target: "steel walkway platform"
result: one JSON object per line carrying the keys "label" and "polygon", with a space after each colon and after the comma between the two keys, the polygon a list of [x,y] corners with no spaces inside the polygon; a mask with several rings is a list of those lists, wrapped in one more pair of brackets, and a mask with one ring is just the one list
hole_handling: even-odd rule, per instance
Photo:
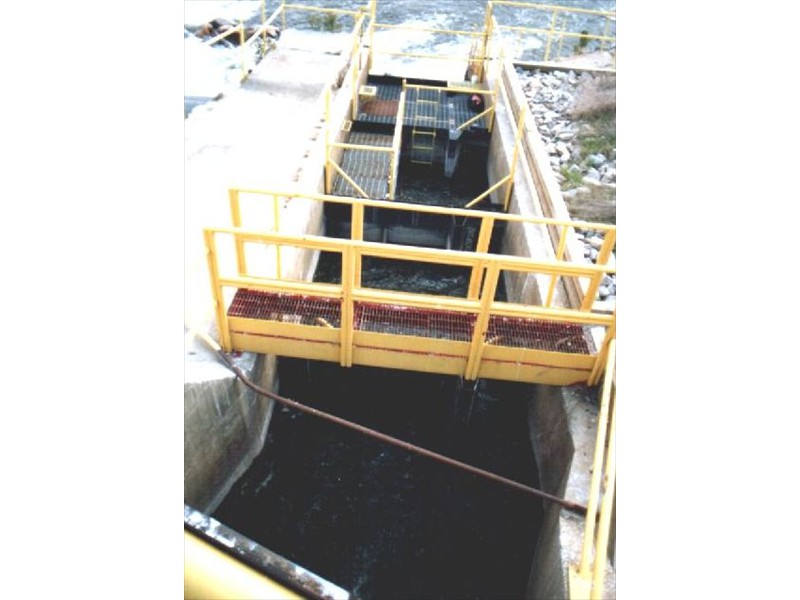
{"label": "steel walkway platform", "polygon": [[[374,152],[368,150],[344,149],[340,167],[372,198],[385,199],[389,192],[389,178],[391,167],[391,157],[388,153]],[[392,146],[393,136],[388,134],[360,132],[352,131],[349,137],[348,143],[356,145],[383,147],[388,148]],[[334,178],[332,191],[333,195],[346,196],[357,196],[358,192],[346,179],[337,173]]]}
{"label": "steel walkway platform", "polygon": [[[470,358],[478,315],[457,311],[361,301],[353,303],[352,364],[464,376]],[[235,350],[255,352],[334,362],[340,362],[342,338],[342,301],[336,298],[246,289],[238,289],[227,313],[232,345]],[[565,385],[586,381],[594,366],[597,352],[588,327],[579,324],[495,315],[490,315],[477,377]]]}
{"label": "steel walkway platform", "polygon": [[[416,94],[406,94],[403,126],[414,126],[414,118],[415,114],[425,114],[436,115],[435,124],[430,124],[437,129],[448,130],[453,123],[457,126],[468,121],[477,114],[470,109],[468,94],[448,92],[446,87],[442,87],[442,93],[438,95],[439,105],[438,110],[433,111],[429,105],[420,108],[419,113],[416,109]],[[395,125],[398,105],[402,89],[402,84],[378,83],[369,82],[376,88],[375,98],[362,103],[357,117],[358,121],[391,125]],[[473,130],[487,131],[488,122],[486,117],[481,117],[472,126]],[[428,93],[419,97],[423,100],[433,99],[434,95]]]}

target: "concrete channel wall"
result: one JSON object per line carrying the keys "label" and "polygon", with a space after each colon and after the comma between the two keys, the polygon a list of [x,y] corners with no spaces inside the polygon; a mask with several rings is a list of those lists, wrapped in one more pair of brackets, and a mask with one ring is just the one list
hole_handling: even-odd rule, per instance
{"label": "concrete channel wall", "polygon": [[[562,387],[535,385],[529,403],[529,431],[543,491],[587,505],[597,423],[597,409],[592,390],[583,386]],[[490,159],[487,170],[490,185],[494,185],[510,172],[520,112],[525,110],[524,122],[530,124],[523,132],[508,212],[522,215],[566,219],[571,218],[550,167],[544,144],[535,128],[512,61],[503,61],[500,68],[488,76],[489,87],[500,91],[497,98],[495,126],[490,145]],[[585,520],[549,502],[544,502],[545,514],[530,572],[526,597],[560,599],[569,597],[568,568],[580,562]],[[503,253],[541,260],[555,260],[554,231],[543,225],[513,223],[507,228],[502,247]],[[507,296],[510,302],[542,304],[550,282],[550,276],[504,273]],[[553,306],[579,308],[584,291],[578,282],[560,283],[555,288]],[[603,598],[615,598],[615,574],[610,564],[606,574]],[[582,256],[576,239],[569,239],[564,257]],[[501,186],[492,196],[492,203],[503,205],[506,186]]]}
{"label": "concrete channel wall", "polygon": [[[331,122],[344,121],[349,105],[351,78],[344,76],[349,64],[349,52],[333,49],[315,54],[304,48],[291,48],[291,36],[284,36],[283,45],[259,64],[244,84],[224,98],[194,111],[186,120],[185,251],[185,316],[187,333],[184,394],[184,502],[206,514],[214,511],[229,490],[263,447],[274,403],[247,390],[190,329],[195,328],[218,340],[202,235],[202,228],[231,226],[227,190],[236,187],[272,190],[322,192],[324,181],[324,89],[332,90]],[[323,225],[323,205],[315,201],[280,199],[281,231],[298,234],[321,234]],[[277,390],[276,357],[245,353],[235,360],[251,379],[266,389]],[[283,275],[288,278],[311,280],[316,266],[319,252],[282,249]],[[267,261],[268,257],[248,254],[248,262]],[[271,211],[271,198],[263,197],[264,212]]]}
{"label": "concrete channel wall", "polygon": [[[187,320],[216,338],[201,232],[204,226],[230,226],[226,189],[237,186],[279,190],[322,191],[324,156],[322,124],[324,109],[321,94],[326,87],[333,87],[330,122],[341,123],[348,117],[351,77],[346,73],[348,53],[324,55],[315,63],[307,51],[294,54],[288,48],[263,61],[242,88],[213,107],[187,120],[186,198]],[[212,512],[262,448],[273,408],[270,401],[255,397],[238,382],[197,339],[188,335],[184,404],[184,503],[206,513]],[[585,504],[594,437],[592,405],[585,389],[536,386],[529,402],[530,435],[544,490]],[[567,567],[579,559],[584,520],[546,503],[544,523],[530,572],[527,598],[568,598]],[[531,169],[530,162],[538,151],[528,133],[521,156],[528,167],[517,169],[510,213],[563,217],[566,210],[560,195],[549,190],[548,175]],[[501,88],[488,168],[490,186],[509,173],[515,135],[514,73],[507,74]],[[505,253],[536,258],[554,257],[547,229],[539,225],[509,226],[503,248]],[[281,230],[314,234],[322,229],[322,204],[310,201],[281,201]],[[541,302],[546,277],[508,275],[506,281],[509,301]],[[251,377],[266,389],[277,389],[275,358],[246,354],[236,359]],[[319,253],[284,251],[284,271],[290,278],[311,279]],[[563,288],[556,291],[555,306],[569,306],[575,299],[575,293]],[[230,134],[245,115],[248,129],[242,138]],[[501,205],[504,197],[502,187],[491,200]],[[543,207],[541,198],[546,195],[550,206]]]}

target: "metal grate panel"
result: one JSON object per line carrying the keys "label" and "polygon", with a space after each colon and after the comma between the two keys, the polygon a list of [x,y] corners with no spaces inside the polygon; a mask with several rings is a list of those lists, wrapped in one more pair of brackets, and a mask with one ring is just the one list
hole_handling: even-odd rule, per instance
{"label": "metal grate panel", "polygon": [[336,328],[340,327],[341,320],[340,299],[301,295],[273,293],[259,290],[239,289],[236,293],[227,313],[229,317],[239,317],[305,325],[327,326],[326,323]]}
{"label": "metal grate panel", "polygon": [[499,316],[490,316],[489,324],[486,339],[487,343],[500,346],[534,349],[559,352],[590,355],[595,353],[594,345],[582,325],[529,319]]}
{"label": "metal grate panel", "polygon": [[416,336],[455,341],[467,342],[471,341],[476,315],[452,311],[420,309],[403,306],[356,302],[354,328],[361,331]]}
{"label": "metal grate panel", "polygon": [[[401,85],[379,83],[373,84],[377,89],[376,99],[363,104],[358,116],[358,120],[366,122],[392,124],[396,122],[396,110],[390,113],[389,106],[386,102],[398,102],[401,92]],[[476,115],[469,107],[469,94],[461,93],[453,93],[448,96],[447,89],[443,87],[440,99],[440,105],[435,126],[439,129],[449,129],[449,117],[453,118],[456,126],[460,125]],[[404,126],[414,126],[415,104],[414,94],[407,92],[406,97],[404,117]],[[436,96],[435,90],[419,90],[421,99],[435,100]],[[486,130],[488,123],[487,117],[482,117],[473,124],[474,128]],[[432,115],[432,106],[426,103],[421,108],[421,114]],[[433,125],[433,121],[420,121],[417,125]],[[452,103],[452,110],[447,106]]]}

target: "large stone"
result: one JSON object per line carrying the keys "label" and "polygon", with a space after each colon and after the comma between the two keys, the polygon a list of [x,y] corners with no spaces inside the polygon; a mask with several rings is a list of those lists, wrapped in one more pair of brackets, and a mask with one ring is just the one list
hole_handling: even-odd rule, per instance
{"label": "large stone", "polygon": [[606,157],[602,154],[598,153],[596,154],[592,154],[587,157],[587,162],[593,167],[598,167],[606,162]]}
{"label": "large stone", "polygon": [[600,174],[595,168],[590,168],[584,176],[582,180],[587,181],[590,183],[599,183],[601,178]]}

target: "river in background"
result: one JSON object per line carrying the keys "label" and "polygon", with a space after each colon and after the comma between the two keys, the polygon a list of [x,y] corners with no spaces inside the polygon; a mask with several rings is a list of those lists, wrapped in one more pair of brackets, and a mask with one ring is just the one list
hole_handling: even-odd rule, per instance
{"label": "river in background", "polygon": [[[257,0],[184,0],[185,51],[185,97],[212,98],[219,94],[225,86],[238,85],[242,55],[238,48],[206,47],[190,33],[198,27],[216,17],[235,22],[242,21],[247,25],[258,25],[262,21],[261,2]],[[479,32],[484,26],[486,0],[379,0],[377,6],[377,23],[414,25],[420,27]],[[375,32],[375,47],[383,51],[467,56],[470,48],[472,37],[385,28]],[[290,39],[283,37],[278,43],[299,43],[306,47],[330,47],[331,31],[322,32],[321,20],[317,13],[293,10],[287,12],[286,28],[291,31]],[[551,25],[551,13],[496,5],[494,13],[500,25],[549,29]],[[517,60],[544,60],[546,41],[538,36],[505,30],[504,37],[508,50]],[[597,35],[616,35],[616,21],[608,21],[600,16],[570,13],[565,23],[559,20],[557,27],[569,32],[585,31]],[[616,0],[543,0],[539,3],[614,12],[616,8]],[[355,10],[368,4],[363,0],[298,0],[292,3],[321,7]],[[332,26],[334,35],[345,39],[355,22],[351,16],[340,16]],[[387,59],[387,70],[402,76],[402,67],[416,64],[417,59]],[[445,78],[434,72],[442,61],[426,60],[425,72],[431,78]],[[560,50],[561,55],[570,55],[576,44],[575,38],[564,38]],[[267,17],[281,5],[276,0],[267,0],[266,11]],[[246,57],[247,67],[252,67],[258,58],[254,55]],[[591,41],[586,51],[599,50],[599,43]],[[557,40],[551,49],[551,56],[559,51]],[[281,18],[274,23],[282,27]],[[382,70],[378,64],[373,72]]]}

